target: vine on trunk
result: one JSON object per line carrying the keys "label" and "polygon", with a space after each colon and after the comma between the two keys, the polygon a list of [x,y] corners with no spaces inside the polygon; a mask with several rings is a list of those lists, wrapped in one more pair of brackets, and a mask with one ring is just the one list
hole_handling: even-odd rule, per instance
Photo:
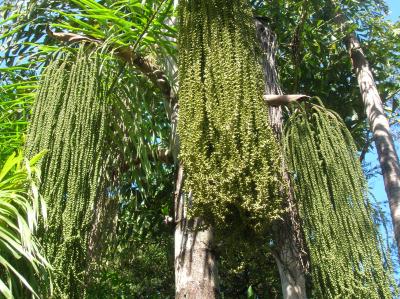
{"label": "vine on trunk", "polygon": [[180,157],[185,169],[185,189],[188,193],[193,192],[193,203],[189,197],[190,214],[203,217],[217,229],[241,230],[241,233],[251,230],[261,231],[281,214],[281,160],[277,142],[268,123],[268,109],[262,98],[264,86],[262,70],[259,60],[259,50],[256,41],[256,33],[251,8],[247,0],[185,0],[180,2],[179,66],[180,78],[178,131],[180,139]]}
{"label": "vine on trunk", "polygon": [[[295,182],[295,193],[310,254],[313,297],[318,298],[392,298],[391,290],[394,285],[392,278],[390,258],[382,255],[380,248],[381,243],[380,236],[372,218],[372,210],[367,197],[367,186],[361,167],[356,155],[356,149],[352,136],[338,116],[333,112],[317,105],[305,104],[297,107],[285,125],[285,138],[286,154]],[[388,267],[383,267],[382,262],[383,257]]]}
{"label": "vine on trunk", "polygon": [[84,293],[85,273],[87,266],[87,255],[88,235],[91,228],[94,206],[97,201],[104,197],[105,188],[106,150],[105,152],[106,108],[107,104],[105,91],[99,79],[100,73],[100,60],[97,54],[91,50],[80,46],[77,55],[60,55],[48,65],[43,75],[34,106],[26,146],[27,154],[31,156],[45,149],[49,150],[41,166],[43,179],[41,183],[40,190],[48,204],[48,228],[43,232],[42,236],[47,255],[55,269],[55,286],[59,297],[82,298]]}

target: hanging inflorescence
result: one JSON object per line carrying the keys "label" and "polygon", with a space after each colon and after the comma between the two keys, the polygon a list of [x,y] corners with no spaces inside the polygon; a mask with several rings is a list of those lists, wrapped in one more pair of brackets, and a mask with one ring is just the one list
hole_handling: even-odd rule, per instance
{"label": "hanging inflorescence", "polygon": [[[294,176],[296,198],[303,223],[303,227],[310,256],[313,293],[312,298],[392,298],[391,289],[392,283],[390,269],[384,269],[380,246],[380,238],[371,216],[372,212],[366,193],[366,184],[359,161],[356,156],[356,150],[353,139],[344,124],[336,114],[320,106],[307,104],[307,107],[299,106],[289,119],[285,129],[285,136],[286,156]],[[386,259],[386,263],[390,266],[390,261]]]}
{"label": "hanging inflorescence", "polygon": [[48,205],[48,226],[42,236],[47,255],[55,269],[55,285],[60,297],[65,296],[69,298],[82,298],[85,281],[84,271],[87,267],[87,249],[88,237],[91,226],[95,202],[101,200],[105,192],[104,172],[106,159],[105,154],[106,98],[104,89],[99,82],[100,62],[97,54],[80,46],[77,56],[59,57],[50,63],[43,74],[40,87],[37,94],[30,125],[26,148],[27,154],[31,156],[45,149],[49,150],[41,166],[43,178],[40,189]]}
{"label": "hanging inflorescence", "polygon": [[268,122],[268,109],[261,98],[264,87],[262,70],[258,60],[254,22],[248,1],[238,0],[186,0],[180,2],[179,73],[180,78],[178,131],[180,139],[180,158],[184,166],[185,174],[185,190],[194,197],[189,196],[190,212],[203,217],[217,228],[227,225],[230,229],[263,228],[280,215],[281,209],[280,195],[281,175],[281,161],[277,143]]}

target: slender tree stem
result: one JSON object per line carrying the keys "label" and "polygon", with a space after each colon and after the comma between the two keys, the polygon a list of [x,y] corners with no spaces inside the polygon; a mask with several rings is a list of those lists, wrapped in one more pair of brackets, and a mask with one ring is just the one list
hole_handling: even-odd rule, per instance
{"label": "slender tree stem", "polygon": [[[397,244],[398,249],[400,249],[400,168],[399,159],[395,149],[393,138],[390,130],[388,118],[385,115],[381,98],[377,89],[374,78],[365,55],[362,49],[361,44],[355,33],[348,33],[344,40],[349,53],[358,82],[364,106],[366,113],[376,146],[385,186],[390,208],[394,230],[394,234]],[[340,26],[345,33],[348,19],[341,13],[335,19],[336,24]]]}

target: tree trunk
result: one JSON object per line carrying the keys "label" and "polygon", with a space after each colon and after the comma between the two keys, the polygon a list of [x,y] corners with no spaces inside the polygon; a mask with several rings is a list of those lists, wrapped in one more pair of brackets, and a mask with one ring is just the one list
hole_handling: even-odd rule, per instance
{"label": "tree trunk", "polygon": [[274,257],[277,264],[280,276],[283,298],[298,299],[303,299],[307,298],[306,291],[306,285],[305,276],[299,261],[299,257],[297,251],[293,249],[293,243],[289,237],[282,245],[280,249],[278,254],[274,254]]}
{"label": "tree trunk", "polygon": [[[400,172],[399,159],[395,150],[394,143],[389,126],[389,122],[384,112],[382,101],[379,94],[371,71],[367,60],[360,43],[355,33],[350,33],[345,38],[345,43],[350,55],[355,74],[357,78],[364,106],[371,130],[373,134],[378,155],[387,195],[390,207],[394,230],[394,234],[398,249],[400,250]],[[335,19],[336,23],[344,30],[346,29],[346,19],[344,15],[340,14]]]}
{"label": "tree trunk", "polygon": [[[303,261],[302,250],[304,248],[299,225],[299,219],[294,206],[292,189],[285,193],[287,199],[287,207],[289,211],[282,222],[275,225],[275,231],[274,235],[277,249],[273,252],[279,271],[281,282],[283,298],[288,299],[302,299],[306,298],[305,266]],[[263,63],[265,82],[265,94],[283,94],[278,83],[278,78],[275,65],[276,41],[275,37],[266,26],[260,20],[256,19],[256,24],[257,34],[261,43],[263,54]],[[273,107],[269,107],[270,123],[279,141],[281,139],[283,122],[281,107]],[[287,186],[291,185],[290,179],[284,162],[281,169],[285,172],[284,178]]]}
{"label": "tree trunk", "polygon": [[[175,276],[176,298],[185,298],[189,299],[196,298],[200,299],[205,298],[215,298],[217,289],[217,269],[213,249],[213,236],[211,227],[202,228],[203,223],[201,219],[197,217],[192,219],[188,219],[186,213],[185,201],[188,201],[185,195],[181,190],[184,177],[183,168],[184,167],[180,166],[178,172],[175,197],[175,221],[176,225],[175,232]],[[189,199],[192,196],[188,195]]]}
{"label": "tree trunk", "polygon": [[177,225],[175,232],[175,280],[176,294],[175,298],[179,299],[183,298],[190,299],[216,298],[217,282],[216,284],[217,273],[217,269],[213,253],[211,250],[212,242],[212,233],[210,229],[202,230],[198,228],[202,224],[199,218],[189,220],[184,217]]}
{"label": "tree trunk", "polygon": [[176,225],[175,234],[175,277],[176,299],[185,298],[215,298],[217,287],[217,270],[214,255],[212,250],[213,236],[211,228],[202,229],[202,220],[199,218],[188,219],[186,215],[185,199],[185,195],[181,190],[183,179],[183,167],[180,166],[178,172],[175,200],[175,221]]}

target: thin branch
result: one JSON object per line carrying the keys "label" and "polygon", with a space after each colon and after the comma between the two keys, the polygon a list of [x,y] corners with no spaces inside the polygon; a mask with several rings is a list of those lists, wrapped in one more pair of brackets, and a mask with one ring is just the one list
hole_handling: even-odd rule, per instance
{"label": "thin branch", "polygon": [[182,192],[182,188],[184,179],[184,171],[183,166],[184,165],[180,164],[178,169],[175,187],[174,198],[174,223],[178,223],[185,219],[184,212],[184,208],[183,201],[184,199],[181,192]]}
{"label": "thin branch", "polygon": [[365,158],[365,156],[369,149],[371,145],[375,140],[375,137],[371,137],[373,138],[368,138],[365,145],[364,146],[362,150],[360,155],[359,160],[361,163]]}
{"label": "thin branch", "polygon": [[140,35],[136,41],[132,48],[134,53],[136,51],[137,47],[144,36],[149,28],[151,23],[152,23],[155,18],[160,11],[166,0],[162,0],[161,4],[158,6],[157,10],[155,10],[153,14],[148,21],[145,27]]}
{"label": "thin branch", "polygon": [[169,149],[158,149],[157,153],[156,151],[156,156],[155,158],[159,161],[164,162],[162,163],[173,165],[174,163],[174,161],[171,150]]}
{"label": "thin branch", "polygon": [[390,94],[386,96],[387,101],[388,100],[394,97],[399,93],[400,93],[400,88],[399,88]]}

